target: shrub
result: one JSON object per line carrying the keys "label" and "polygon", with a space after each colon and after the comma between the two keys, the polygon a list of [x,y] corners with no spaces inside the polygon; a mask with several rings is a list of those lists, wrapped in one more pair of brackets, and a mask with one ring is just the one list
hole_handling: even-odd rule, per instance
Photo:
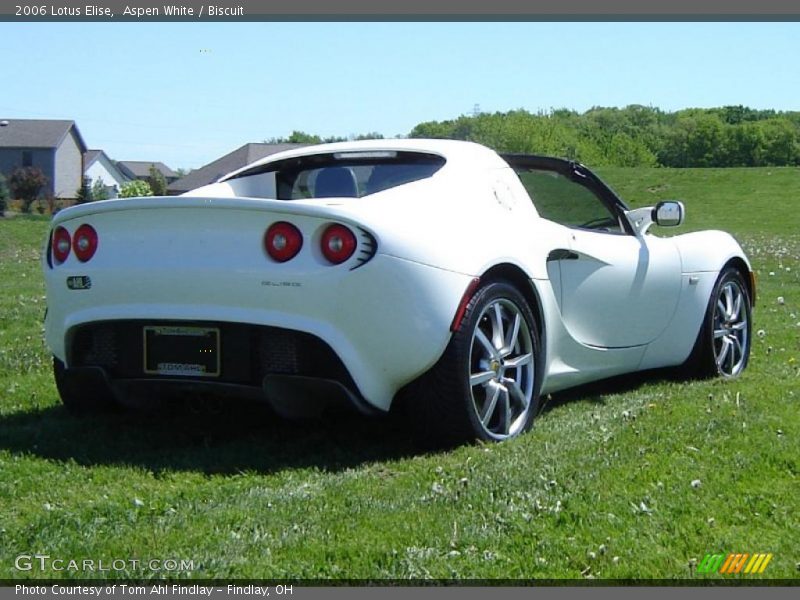
{"label": "shrub", "polygon": [[165,196],[167,193],[167,182],[165,176],[153,165],[150,166],[147,182],[150,186],[153,195],[158,196]]}
{"label": "shrub", "polygon": [[108,191],[106,187],[102,178],[98,177],[93,184],[91,189],[91,193],[94,200],[106,200],[109,196]]}
{"label": "shrub", "polygon": [[5,177],[0,173],[0,217],[4,216],[4,213],[7,208],[7,204],[9,197],[9,191],[6,182]]}
{"label": "shrub", "polygon": [[14,169],[9,179],[9,185],[15,197],[22,201],[22,212],[29,213],[32,204],[38,197],[43,187],[46,186],[49,180],[38,167],[23,167]]}
{"label": "shrub", "polygon": [[120,198],[128,198],[137,197],[152,196],[153,194],[151,187],[146,181],[138,180],[133,180],[122,185],[119,195]]}
{"label": "shrub", "polygon": [[84,177],[82,180],[82,185],[76,192],[76,203],[81,204],[90,202],[94,200],[92,192],[92,188],[90,184],[91,180],[89,177]]}
{"label": "shrub", "polygon": [[40,204],[46,207],[47,213],[53,216],[57,211],[57,198],[52,194],[48,193],[40,200]]}

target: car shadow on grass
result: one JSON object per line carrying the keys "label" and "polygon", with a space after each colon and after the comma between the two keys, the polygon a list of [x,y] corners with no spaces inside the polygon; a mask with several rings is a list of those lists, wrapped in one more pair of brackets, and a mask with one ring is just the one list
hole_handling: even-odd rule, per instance
{"label": "car shadow on grass", "polygon": [[0,416],[0,449],[60,461],[71,461],[84,466],[107,465],[125,465],[141,467],[155,473],[167,471],[192,471],[210,474],[233,474],[247,472],[271,473],[286,469],[310,467],[324,470],[337,471],[374,461],[398,459],[415,454],[412,438],[397,417],[366,417],[351,413],[331,414],[322,419],[295,421],[281,419],[265,406],[257,403],[238,402],[221,407],[207,404],[200,407],[189,405],[145,413],[130,411],[82,417],[71,416],[61,405]]}
{"label": "car shadow on grass", "polygon": [[626,374],[589,383],[551,394],[547,397],[543,406],[541,413],[543,415],[550,411],[569,403],[580,402],[603,405],[607,403],[608,397],[637,390],[646,384],[653,384],[665,382],[673,382],[688,381],[691,376],[675,368],[663,368]]}
{"label": "car shadow on grass", "polygon": [[[71,416],[61,405],[32,409],[0,416],[0,450],[58,461],[72,461],[83,466],[120,465],[141,467],[155,473],[170,471],[193,471],[207,474],[270,473],[296,468],[313,468],[334,472],[376,461],[397,460],[444,450],[413,438],[409,416],[393,413],[384,417],[367,417],[347,411],[329,414],[319,419],[292,421],[278,417],[264,404],[240,401],[227,404],[205,402],[200,404],[178,403],[161,410],[148,412],[126,411],[82,417]],[[670,372],[661,370],[626,375],[588,384],[552,395],[543,408],[543,416],[569,402],[605,403],[607,397],[636,389],[645,384],[675,378]]]}

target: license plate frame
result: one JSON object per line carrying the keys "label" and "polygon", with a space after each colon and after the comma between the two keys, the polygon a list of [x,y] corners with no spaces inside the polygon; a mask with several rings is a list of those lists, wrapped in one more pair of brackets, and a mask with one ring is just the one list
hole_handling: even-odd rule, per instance
{"label": "license plate frame", "polygon": [[219,327],[177,325],[145,325],[142,330],[143,340],[143,372],[148,375],[187,377],[218,378],[221,373],[221,336]]}

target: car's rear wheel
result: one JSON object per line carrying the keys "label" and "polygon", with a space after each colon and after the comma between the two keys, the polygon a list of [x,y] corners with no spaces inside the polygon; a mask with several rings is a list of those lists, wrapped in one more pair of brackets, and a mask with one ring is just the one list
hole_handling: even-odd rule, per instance
{"label": "car's rear wheel", "polygon": [[515,437],[530,428],[539,406],[540,368],[540,342],[535,320],[526,300],[518,290],[505,281],[485,283],[470,300],[459,329],[454,333],[444,354],[430,372],[421,378],[411,390],[412,414],[418,429],[430,442],[459,443],[473,440],[500,441]]}
{"label": "car's rear wheel", "polygon": [[90,414],[109,412],[118,407],[110,391],[107,380],[101,369],[83,369],[79,372],[69,374],[64,364],[60,359],[53,357],[53,369],[56,386],[62,402],[67,410],[74,415],[79,416]]}
{"label": "car's rear wheel", "polygon": [[720,376],[726,378],[738,377],[748,364],[751,345],[751,300],[747,286],[740,271],[732,267],[727,267],[720,275],[712,292],[707,309],[703,326],[700,332],[691,361],[701,376]]}

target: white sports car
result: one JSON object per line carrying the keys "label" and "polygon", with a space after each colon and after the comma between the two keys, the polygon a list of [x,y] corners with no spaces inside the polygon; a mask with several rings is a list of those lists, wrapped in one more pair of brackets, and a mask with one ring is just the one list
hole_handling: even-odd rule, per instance
{"label": "white sports car", "polygon": [[675,200],[631,211],[598,177],[577,162],[536,156],[502,154],[469,142],[410,139],[362,141],[306,147],[270,156],[183,196],[101,201],[69,208],[55,215],[43,262],[47,288],[46,340],[54,356],[55,381],[64,404],[75,412],[169,396],[204,393],[264,398],[284,415],[306,415],[342,397],[365,412],[386,412],[396,399],[408,402],[415,420],[429,433],[450,440],[503,440],[529,429],[543,394],[622,373],[685,364],[702,373],[735,378],[748,362],[755,284],[749,261],[732,236],[715,230],[661,238],[647,232],[652,225],[677,226],[684,220],[684,206]]}

